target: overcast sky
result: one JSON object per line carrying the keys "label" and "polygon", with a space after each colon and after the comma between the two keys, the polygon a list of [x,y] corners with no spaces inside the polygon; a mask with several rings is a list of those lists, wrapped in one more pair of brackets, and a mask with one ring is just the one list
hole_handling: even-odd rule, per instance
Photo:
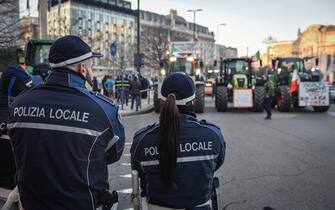
{"label": "overcast sky", "polygon": [[[290,40],[296,39],[298,28],[305,30],[310,24],[323,24],[327,25],[331,24],[335,25],[335,0],[246,0],[141,0],[141,9],[156,12],[160,14],[168,14],[171,8],[176,9],[179,15],[184,17],[187,21],[193,21],[193,13],[188,13],[187,9],[195,9],[202,8],[202,12],[197,13],[196,18],[196,23],[209,27],[210,31],[217,33],[217,25],[221,23],[226,23],[226,26],[220,26],[219,31],[219,43],[238,48],[240,56],[245,55],[248,47],[249,49],[249,55],[254,53],[258,50],[264,51],[265,46],[263,42],[265,38],[271,35],[279,41]],[[133,9],[137,9],[137,0],[131,0]],[[24,10],[26,0],[20,0],[22,9]],[[33,9],[37,0],[30,0]]]}

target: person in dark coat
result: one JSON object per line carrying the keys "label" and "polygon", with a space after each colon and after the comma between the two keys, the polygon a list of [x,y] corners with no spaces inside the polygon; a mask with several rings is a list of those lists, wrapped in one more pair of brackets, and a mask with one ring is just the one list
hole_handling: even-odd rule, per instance
{"label": "person in dark coat", "polygon": [[264,82],[265,81],[264,85],[265,95],[264,107],[267,114],[268,115],[264,118],[267,120],[271,120],[272,112],[272,100],[274,96],[274,86],[273,82],[269,79],[269,75],[267,74],[266,73],[263,77]]}
{"label": "person in dark coat", "polygon": [[137,112],[140,105],[140,94],[141,84],[137,77],[135,76],[134,75],[133,81],[131,83],[131,87],[130,91],[132,98],[131,104],[131,108],[132,110],[134,106],[134,102],[136,102],[136,110]]}
{"label": "person in dark coat", "polygon": [[169,208],[173,209],[206,210],[210,210],[213,191],[214,172],[218,170],[222,165],[224,161],[226,145],[223,136],[219,127],[204,120],[199,121],[194,113],[195,87],[193,80],[187,75],[179,73],[174,73],[165,78],[162,85],[161,92],[164,101],[159,118],[159,124],[150,125],[136,132],[131,149],[131,163],[132,169],[138,171],[142,193],[141,196],[146,198],[148,203],[149,209],[160,209]]}

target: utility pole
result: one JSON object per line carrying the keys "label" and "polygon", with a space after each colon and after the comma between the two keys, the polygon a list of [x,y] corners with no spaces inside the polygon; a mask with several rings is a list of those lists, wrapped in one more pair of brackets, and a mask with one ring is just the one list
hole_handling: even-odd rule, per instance
{"label": "utility pole", "polygon": [[219,61],[220,56],[219,53],[220,55],[219,44],[220,44],[219,41],[219,26],[226,26],[226,23],[220,23],[222,24],[217,24],[217,34],[216,43],[217,43],[215,47],[215,60]]}
{"label": "utility pole", "polygon": [[195,22],[196,12],[204,11],[201,9],[196,9],[194,10],[187,10],[187,12],[193,12],[193,41],[195,41],[196,37],[196,27]]}
{"label": "utility pole", "polygon": [[272,66],[269,64],[271,64],[270,57],[270,49],[269,45],[270,45],[275,42],[276,42],[276,39],[274,38],[270,35],[269,37],[265,38],[266,39],[262,42],[265,43],[267,46],[267,52],[268,66]]}
{"label": "utility pole", "polygon": [[137,31],[137,48],[136,65],[138,73],[140,73],[140,0],[138,0],[137,3],[138,3],[137,12],[137,28],[138,26]]}

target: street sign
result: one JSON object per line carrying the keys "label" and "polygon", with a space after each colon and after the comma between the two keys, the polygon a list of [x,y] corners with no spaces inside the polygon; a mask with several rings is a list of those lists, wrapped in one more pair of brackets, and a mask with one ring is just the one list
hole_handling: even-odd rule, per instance
{"label": "street sign", "polygon": [[113,58],[116,54],[117,50],[117,46],[116,42],[113,42],[110,46],[110,51],[112,57],[113,55]]}

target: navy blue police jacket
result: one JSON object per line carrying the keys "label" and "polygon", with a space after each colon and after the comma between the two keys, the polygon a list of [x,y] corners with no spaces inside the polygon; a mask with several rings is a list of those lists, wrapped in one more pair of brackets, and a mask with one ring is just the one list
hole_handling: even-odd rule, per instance
{"label": "navy blue police jacket", "polygon": [[25,210],[66,209],[76,210],[95,209],[101,205],[100,195],[105,191],[109,189],[107,165],[118,160],[123,152],[125,138],[124,129],[118,114],[118,109],[112,101],[97,93],[91,92],[85,89],[85,79],[74,71],[63,69],[55,69],[50,75],[46,83],[35,87],[17,97],[11,107],[7,126],[14,150],[17,167],[17,180],[21,201]]}
{"label": "navy blue police jacket", "polygon": [[141,130],[135,134],[133,143],[131,149],[131,160],[132,168],[138,171],[141,181],[142,196],[147,196],[148,202],[155,205],[172,208],[192,209],[208,202],[212,195],[212,187],[214,172],[223,164],[225,153],[225,142],[223,137],[219,128],[212,124],[202,121],[198,121],[194,116],[186,114],[181,114],[181,121],[180,125],[176,172],[176,189],[166,187],[160,176],[158,155],[159,157],[159,152],[158,148],[159,142],[159,125],[155,124]]}

